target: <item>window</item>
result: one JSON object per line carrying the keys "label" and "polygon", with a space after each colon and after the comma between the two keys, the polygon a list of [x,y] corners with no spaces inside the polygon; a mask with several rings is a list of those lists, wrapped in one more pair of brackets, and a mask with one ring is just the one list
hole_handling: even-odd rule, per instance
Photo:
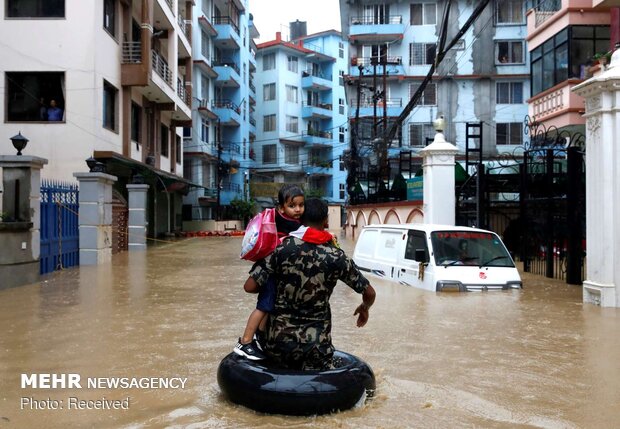
{"label": "window", "polygon": [[339,127],[339,141],[340,143],[344,143],[345,141],[345,128],[343,127]]}
{"label": "window", "polygon": [[340,86],[344,86],[344,78],[345,72],[341,70],[339,72],[339,84]]}
{"label": "window", "polygon": [[131,102],[131,140],[138,143],[140,142],[141,132],[141,123],[142,109],[137,103]]}
{"label": "window", "polygon": [[201,53],[204,58],[209,59],[210,59],[210,51],[209,38],[205,32],[201,30]]}
{"label": "window", "polygon": [[436,3],[420,3],[416,4],[412,4],[410,7],[410,19],[411,25],[435,25],[437,22]]}
{"label": "window", "polygon": [[426,145],[427,138],[433,138],[435,134],[433,126],[431,124],[423,123],[410,123],[409,130],[409,145],[412,147],[425,147]]}
{"label": "window", "polygon": [[345,184],[341,183],[339,185],[339,198],[341,199],[345,199]]}
{"label": "window", "polygon": [[339,56],[340,58],[344,58],[344,44],[343,42],[339,42]]}
{"label": "window", "polygon": [[192,127],[183,127],[183,138],[191,138],[192,136]]}
{"label": "window", "polygon": [[117,36],[115,31],[116,27],[116,0],[104,0],[104,12],[103,16],[104,20],[103,25],[107,32],[113,36]]}
{"label": "window", "polygon": [[519,121],[515,123],[496,123],[496,145],[522,145],[523,140],[522,125]]}
{"label": "window", "polygon": [[496,0],[495,5],[495,23],[500,25],[503,24],[524,24],[524,4],[523,0]]}
{"label": "window", "polygon": [[[428,83],[425,88],[420,99],[419,100],[418,104],[421,105],[433,106],[437,104],[437,85],[434,83]],[[420,86],[420,83],[411,83],[409,86],[409,96],[411,99]]]}
{"label": "window", "polygon": [[497,41],[496,44],[496,64],[519,64],[524,63],[523,41]]}
{"label": "window", "polygon": [[339,114],[343,115],[345,112],[345,100],[341,98],[339,100]]}
{"label": "window", "polygon": [[177,164],[180,164],[182,161],[181,139],[180,136],[179,136],[175,134],[175,159]]}
{"label": "window", "polygon": [[[5,72],[7,89],[5,101],[6,105],[6,122],[33,122],[48,121],[50,108],[54,110],[51,120],[64,122],[65,99],[64,94],[64,73],[60,72]],[[51,106],[53,100],[55,107]]]}
{"label": "window", "polygon": [[436,44],[414,43],[410,43],[410,61],[409,65],[429,65],[434,63],[436,55]]}
{"label": "window", "polygon": [[293,146],[287,145],[284,150],[285,152],[285,163],[288,164],[298,165],[299,163],[299,147],[297,146]]}
{"label": "window", "polygon": [[287,115],[286,118],[286,131],[296,133],[298,132],[298,117],[294,116],[291,116]]}
{"label": "window", "polygon": [[200,86],[201,94],[201,100],[205,103],[207,103],[209,99],[209,80],[203,75],[201,75],[201,88]]}
{"label": "window", "polygon": [[265,71],[275,69],[275,53],[270,53],[272,54],[268,54],[264,55],[263,60],[263,71]]}
{"label": "window", "polygon": [[103,127],[109,129],[113,131],[117,131],[117,129],[118,91],[115,87],[106,81],[104,81],[103,86]]}
{"label": "window", "polygon": [[298,88],[294,86],[288,85],[286,85],[286,91],[287,101],[290,102],[294,103],[298,103]]}
{"label": "window", "polygon": [[263,119],[263,131],[266,132],[275,131],[276,129],[276,117],[275,113],[270,115],[265,115]]}
{"label": "window", "polygon": [[65,16],[65,0],[7,0],[6,16],[10,18],[61,18]]}
{"label": "window", "polygon": [[[426,237],[424,233],[419,231],[409,231],[408,236],[405,252],[405,258],[411,260],[416,260],[419,262],[428,262],[429,260],[428,250],[427,246]],[[421,260],[417,260],[415,257],[417,253],[424,251],[424,258]]]}
{"label": "window", "polygon": [[161,125],[160,130],[160,139],[161,143],[160,148],[160,152],[162,156],[167,157],[169,156],[169,129],[165,125]]}
{"label": "window", "polygon": [[202,142],[207,143],[209,142],[209,124],[206,120],[202,120],[201,127],[201,132],[200,137]]}
{"label": "window", "polygon": [[535,95],[570,78],[585,79],[586,68],[594,54],[598,52],[607,52],[609,47],[610,33],[610,26],[569,26],[536,48],[531,53],[531,81],[532,95]]}
{"label": "window", "polygon": [[390,4],[376,4],[374,5],[367,5],[363,7],[363,21],[365,25],[374,24],[390,24]]}
{"label": "window", "polygon": [[295,72],[293,73],[298,73],[298,57],[290,55],[288,56],[287,65],[288,71]]}
{"label": "window", "polygon": [[264,95],[264,101],[276,100],[275,99],[275,83],[271,83],[263,85]]}
{"label": "window", "polygon": [[496,85],[496,104],[519,104],[523,103],[523,82],[498,82]]}
{"label": "window", "polygon": [[264,145],[262,148],[263,154],[262,159],[263,157],[263,164],[272,164],[277,163],[277,148],[276,144],[271,144],[269,145]]}

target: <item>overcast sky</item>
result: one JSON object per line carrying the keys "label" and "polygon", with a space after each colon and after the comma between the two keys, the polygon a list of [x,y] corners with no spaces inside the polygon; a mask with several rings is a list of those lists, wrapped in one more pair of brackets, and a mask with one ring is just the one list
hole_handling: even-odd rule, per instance
{"label": "overcast sky", "polygon": [[256,42],[261,43],[274,40],[276,31],[282,31],[284,38],[288,33],[289,22],[293,22],[298,19],[307,22],[307,33],[311,34],[332,29],[340,31],[339,0],[249,0],[249,11],[253,14],[254,23],[260,34]]}

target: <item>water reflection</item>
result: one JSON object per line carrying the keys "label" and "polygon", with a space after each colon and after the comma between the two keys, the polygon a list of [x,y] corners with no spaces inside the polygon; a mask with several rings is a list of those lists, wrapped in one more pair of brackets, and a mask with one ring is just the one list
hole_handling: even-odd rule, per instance
{"label": "water reflection", "polygon": [[[487,293],[436,294],[372,279],[378,294],[368,326],[357,329],[353,312],[361,298],[346,287],[338,287],[332,299],[334,345],[363,358],[373,367],[377,380],[377,395],[371,404],[335,415],[307,418],[260,415],[222,400],[216,381],[217,364],[231,349],[256,301],[241,289],[250,263],[238,260],[239,238],[195,238],[188,241],[151,248],[146,252],[115,254],[112,264],[64,271],[50,275],[37,284],[0,291],[0,427],[151,427],[262,427],[285,426],[330,428],[389,427],[614,427],[620,416],[618,356],[620,351],[619,311],[582,305],[580,288],[524,274],[524,290]],[[186,389],[44,390],[20,389],[20,373],[77,373],[85,377],[188,377]],[[131,399],[129,411],[19,410],[21,396],[62,399],[72,396],[88,399]],[[351,251],[351,243],[344,242],[345,249]]]}

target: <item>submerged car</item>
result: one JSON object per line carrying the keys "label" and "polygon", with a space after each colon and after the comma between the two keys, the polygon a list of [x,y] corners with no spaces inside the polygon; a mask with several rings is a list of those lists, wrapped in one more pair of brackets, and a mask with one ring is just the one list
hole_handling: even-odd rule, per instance
{"label": "submerged car", "polygon": [[498,235],[490,231],[468,227],[426,224],[386,225],[369,225],[364,227],[357,241],[353,257],[360,270],[406,285],[432,291],[473,291],[518,289],[522,288],[522,282],[514,261]]}

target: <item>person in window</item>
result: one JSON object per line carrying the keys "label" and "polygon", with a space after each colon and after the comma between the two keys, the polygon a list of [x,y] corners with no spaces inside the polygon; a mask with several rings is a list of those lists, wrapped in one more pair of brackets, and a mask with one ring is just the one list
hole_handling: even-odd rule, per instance
{"label": "person in window", "polygon": [[45,102],[45,98],[41,97],[40,100],[39,120],[42,121],[47,121],[48,119],[48,115],[47,111],[48,109]]}
{"label": "person in window", "polygon": [[57,107],[56,101],[53,99],[51,100],[50,101],[50,106],[47,110],[47,120],[50,121],[62,121],[63,119],[63,109]]}
{"label": "person in window", "polygon": [[500,63],[507,63],[509,62],[508,57],[507,55],[503,55],[501,56],[500,57]]}

